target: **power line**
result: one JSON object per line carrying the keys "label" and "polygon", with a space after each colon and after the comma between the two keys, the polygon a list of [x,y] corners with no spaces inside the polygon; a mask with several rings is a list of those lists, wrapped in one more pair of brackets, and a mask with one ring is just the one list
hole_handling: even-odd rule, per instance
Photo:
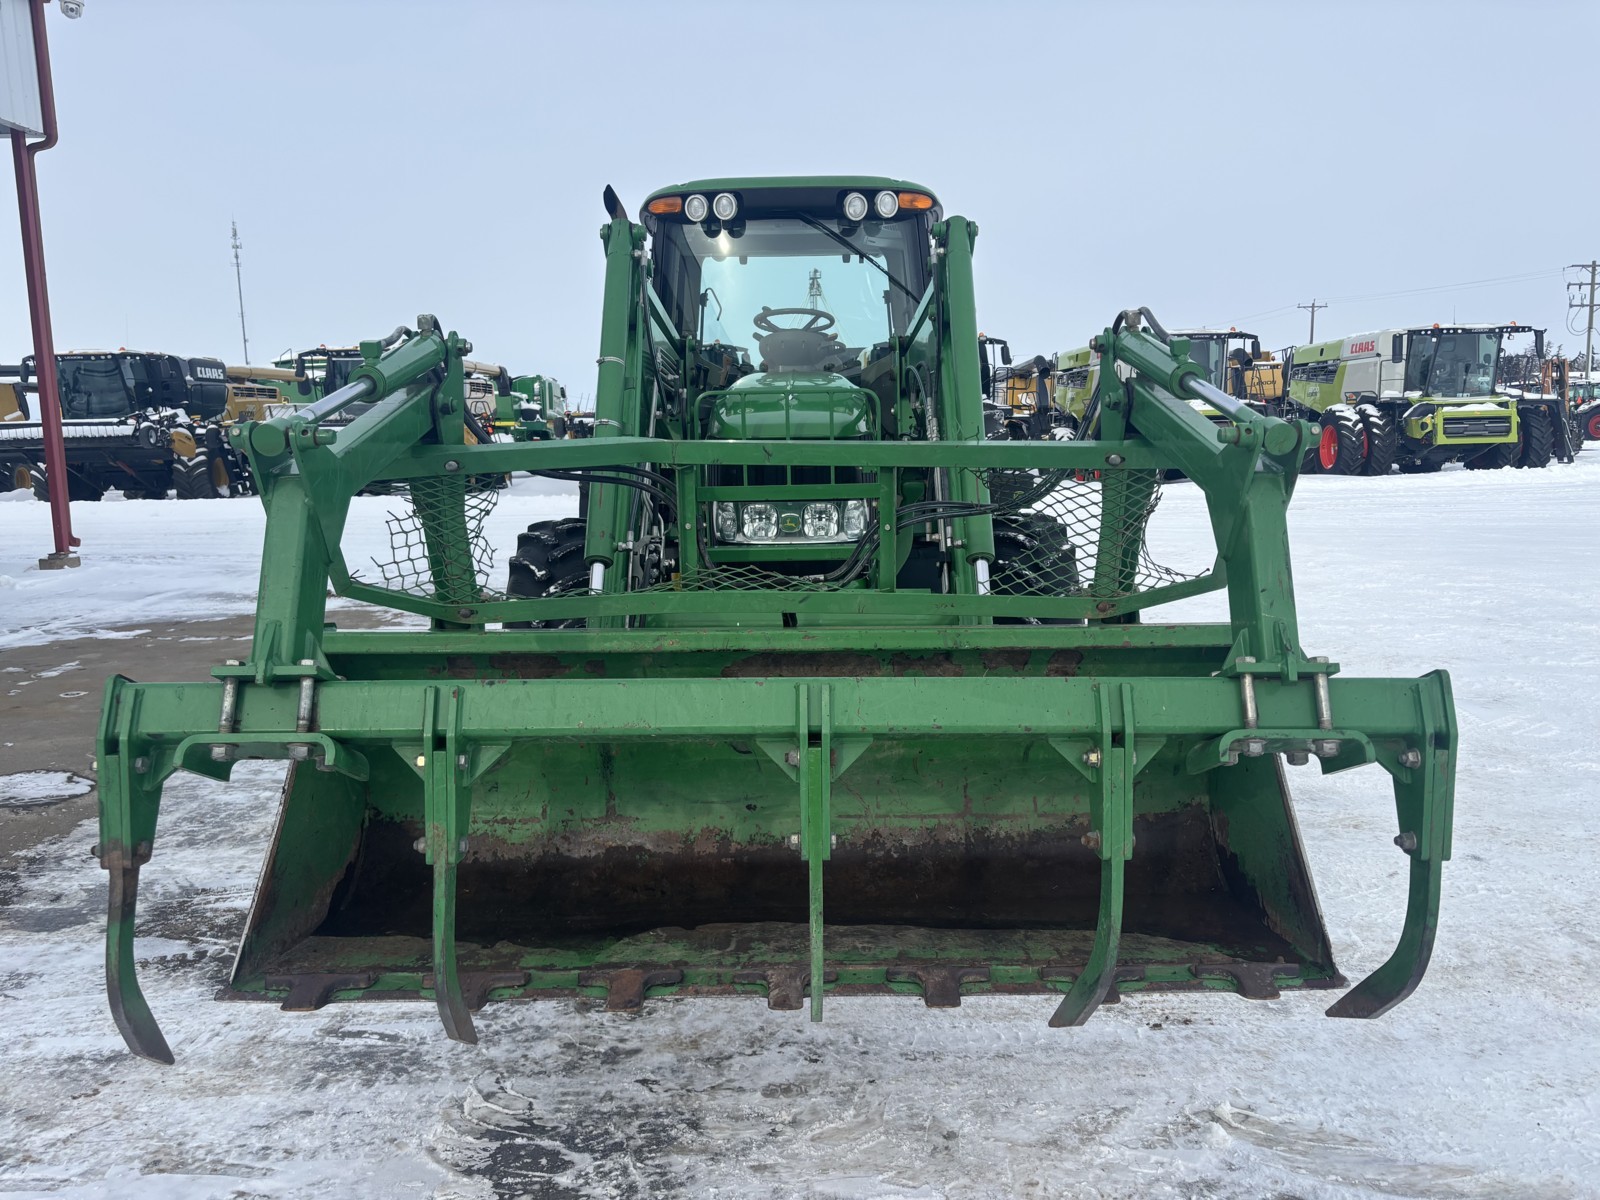
{"label": "power line", "polygon": [[1589,264],[1572,264],[1568,269],[1587,270],[1589,275],[1586,296],[1582,290],[1585,286],[1581,281],[1569,282],[1567,286],[1570,294],[1573,288],[1579,289],[1576,300],[1569,299],[1568,309],[1587,309],[1587,324],[1584,363],[1586,373],[1592,378],[1593,368],[1592,350],[1595,325],[1597,272],[1600,272],[1600,262],[1592,260]]}
{"label": "power line", "polygon": [[1319,304],[1315,299],[1309,304],[1299,304],[1295,307],[1302,310],[1310,310],[1310,328],[1307,342],[1315,343],[1315,317],[1319,308],[1326,309],[1330,305],[1326,303]]}
{"label": "power line", "polygon": [[[1551,277],[1561,274],[1561,268],[1549,268],[1542,270],[1501,277],[1434,285],[1376,293],[1333,296],[1328,303],[1337,304],[1359,303],[1401,297],[1481,287],[1499,286]],[[1307,306],[1287,304],[1275,308],[1245,315],[1234,319],[1244,321],[1287,313]]]}

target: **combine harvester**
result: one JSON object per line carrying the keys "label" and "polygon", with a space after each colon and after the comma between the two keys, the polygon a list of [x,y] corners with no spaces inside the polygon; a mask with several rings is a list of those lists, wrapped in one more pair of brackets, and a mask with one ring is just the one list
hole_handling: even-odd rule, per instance
{"label": "combine harvester", "polygon": [[[171,490],[180,500],[246,494],[251,489],[244,458],[232,452],[224,432],[233,421],[266,418],[293,396],[264,377],[273,371],[227,366],[219,359],[121,350],[68,352],[57,356],[69,498],[74,502],[99,501],[109,489],[121,491],[127,499],[165,499]],[[43,423],[34,418],[0,423],[0,492],[30,487],[40,500],[48,499],[51,485],[46,479]],[[28,392],[37,400],[34,359],[30,356],[17,366],[0,367],[0,376],[14,377],[12,407]]]}
{"label": "combine harvester", "polygon": [[[1410,897],[1394,954],[1328,1013],[1373,1018],[1411,994],[1429,961],[1450,834],[1456,729],[1448,678],[1347,679],[1301,640],[1291,582],[1285,510],[1316,428],[1262,415],[1212,387],[1144,312],[1122,314],[1100,335],[1102,432],[1098,441],[985,440],[972,269],[976,227],[915,184],[875,177],[704,180],[655,192],[635,223],[609,188],[594,437],[468,445],[465,419],[467,342],[426,316],[391,346],[367,342],[347,385],[308,407],[231,432],[259,481],[268,521],[252,652],[202,684],[109,683],[99,737],[100,865],[109,872],[108,989],[117,1025],[136,1054],[173,1059],[134,976],[137,879],[153,855],[162,785],[178,769],[225,781],[240,759],[288,760],[283,803],[231,979],[231,992],[302,1010],[356,998],[431,998],[451,1038],[476,1040],[471,1012],[490,999],[594,995],[619,1011],[668,994],[749,993],[820,1020],[825,996],[901,992],[941,1008],[977,992],[1052,994],[1053,1026],[1076,1026],[1121,994],[1181,988],[1258,996],[1342,987],[1292,814],[1283,763],[1362,768],[1392,784]],[[487,544],[484,518],[498,496],[473,481],[515,470],[587,484],[588,520],[539,521],[512,548]],[[1156,564],[1144,538],[1166,467],[1180,469],[1204,492],[1218,549],[1191,577]],[[376,482],[405,486],[391,562],[365,570],[344,547],[357,491]],[[340,595],[427,617],[426,631],[341,631],[325,622],[329,586]],[[1217,589],[1229,600],[1224,624],[1141,624],[1152,606]],[[1220,428],[1193,411],[1194,399],[1228,414]]]}
{"label": "combine harvester", "polygon": [[1455,460],[1468,468],[1546,467],[1552,459],[1565,412],[1556,397],[1519,397],[1497,390],[1505,337],[1533,334],[1536,359],[1544,359],[1544,331],[1514,324],[1456,325],[1390,329],[1294,348],[1283,415],[1317,421],[1322,429],[1310,466],[1326,474],[1386,476],[1397,464],[1404,473],[1430,473]]}

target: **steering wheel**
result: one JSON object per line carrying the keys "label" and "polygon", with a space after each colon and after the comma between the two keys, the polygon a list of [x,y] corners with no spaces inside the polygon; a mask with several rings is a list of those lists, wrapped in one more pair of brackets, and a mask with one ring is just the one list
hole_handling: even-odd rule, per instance
{"label": "steering wheel", "polygon": [[[752,319],[757,329],[768,334],[782,332],[808,332],[823,333],[833,328],[836,322],[833,314],[820,310],[808,308],[781,308],[775,309],[763,306],[761,312]],[[805,324],[795,327],[784,327],[775,325],[770,318],[789,315],[810,317]]]}

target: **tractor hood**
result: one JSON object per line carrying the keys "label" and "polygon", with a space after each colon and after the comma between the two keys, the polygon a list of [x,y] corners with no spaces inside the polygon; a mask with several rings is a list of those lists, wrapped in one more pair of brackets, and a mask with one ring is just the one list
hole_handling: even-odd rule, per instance
{"label": "tractor hood", "polygon": [[744,376],[726,390],[714,394],[706,436],[715,439],[847,439],[868,437],[873,429],[873,395],[836,373],[817,371],[773,371]]}

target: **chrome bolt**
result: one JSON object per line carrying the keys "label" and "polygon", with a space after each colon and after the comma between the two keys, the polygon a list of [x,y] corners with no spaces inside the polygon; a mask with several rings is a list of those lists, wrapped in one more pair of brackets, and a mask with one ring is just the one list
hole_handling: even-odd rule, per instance
{"label": "chrome bolt", "polygon": [[787,765],[798,767],[800,760],[800,756],[798,750],[790,750],[785,755],[785,761]]}
{"label": "chrome bolt", "polygon": [[1092,850],[1100,850],[1102,843],[1102,834],[1098,831],[1090,831],[1082,836],[1081,841],[1084,846]]}
{"label": "chrome bolt", "polygon": [[1123,464],[1125,460],[1123,455],[1113,453],[1106,456],[1105,461],[1109,466],[1119,466]]}
{"label": "chrome bolt", "polygon": [[452,473],[460,470],[460,465],[459,461],[453,459],[445,461],[444,468],[445,470]]}
{"label": "chrome bolt", "polygon": [[309,756],[309,745],[302,743],[297,743],[288,745],[289,756],[292,761],[305,761]]}
{"label": "chrome bolt", "polygon": [[151,764],[150,759],[145,756],[140,756],[134,759],[133,767],[136,774],[143,774],[149,771]]}
{"label": "chrome bolt", "polygon": [[1398,760],[1401,766],[1414,769],[1421,765],[1422,758],[1419,750],[1412,748],[1403,751],[1399,756]]}
{"label": "chrome bolt", "polygon": [[1309,760],[1309,751],[1301,750],[1286,752],[1286,760],[1291,765],[1298,766],[1302,766],[1307,764]]}
{"label": "chrome bolt", "polygon": [[420,837],[414,841],[413,846],[414,850],[419,853],[425,853],[426,849],[426,837]]}
{"label": "chrome bolt", "polygon": [[418,755],[415,760],[416,767],[420,769],[426,767],[426,755]]}
{"label": "chrome bolt", "polygon": [[230,761],[234,755],[234,747],[227,744],[212,744],[210,755],[212,761],[223,763]]}
{"label": "chrome bolt", "polygon": [[789,837],[789,847],[798,849],[800,844],[800,838],[798,834],[791,834]]}
{"label": "chrome bolt", "polygon": [[1340,752],[1341,742],[1336,739],[1314,741],[1312,745],[1313,752],[1320,758],[1330,758],[1335,756]]}
{"label": "chrome bolt", "polygon": [[458,769],[466,770],[468,764],[467,754],[458,754],[456,761]]}
{"label": "chrome bolt", "polygon": [[1081,757],[1084,764],[1092,768],[1097,768],[1101,766],[1102,760],[1102,755],[1100,750],[1096,748],[1085,751]]}
{"label": "chrome bolt", "polygon": [[1267,744],[1266,740],[1261,738],[1250,738],[1243,741],[1243,752],[1245,756],[1254,757],[1262,756],[1266,752]]}
{"label": "chrome bolt", "polygon": [[468,839],[464,836],[460,838],[459,837],[457,845],[458,853],[465,854],[468,847]]}
{"label": "chrome bolt", "polygon": [[1412,853],[1418,848],[1418,838],[1414,832],[1407,831],[1399,834],[1393,840],[1395,845],[1408,854]]}
{"label": "chrome bolt", "polygon": [[838,841],[837,835],[830,835],[830,848],[837,849]]}

